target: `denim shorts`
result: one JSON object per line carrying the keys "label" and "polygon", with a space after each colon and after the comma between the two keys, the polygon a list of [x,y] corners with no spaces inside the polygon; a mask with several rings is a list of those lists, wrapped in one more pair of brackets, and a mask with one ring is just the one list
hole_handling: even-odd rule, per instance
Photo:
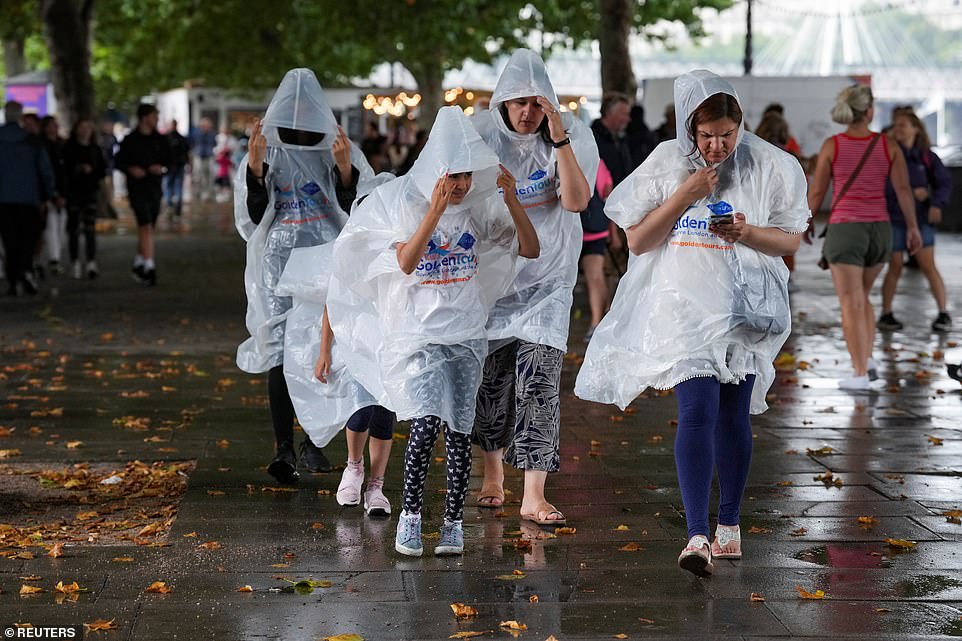
{"label": "denim shorts", "polygon": [[[903,225],[892,223],[892,252],[907,252],[906,241],[907,228]],[[923,243],[923,247],[929,247],[934,245],[935,241],[935,228],[928,223],[920,222],[919,227]]]}

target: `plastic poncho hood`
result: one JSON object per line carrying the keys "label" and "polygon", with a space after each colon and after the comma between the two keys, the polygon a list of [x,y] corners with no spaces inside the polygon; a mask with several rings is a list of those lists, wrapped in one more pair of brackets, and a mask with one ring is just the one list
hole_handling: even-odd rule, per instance
{"label": "plastic poncho hood", "polygon": [[477,134],[470,122],[457,107],[446,107],[439,110],[432,132],[440,130],[437,135],[431,135],[408,174],[414,182],[424,199],[430,202],[436,183],[442,175],[472,172],[472,185],[462,202],[455,205],[448,205],[445,214],[471,208],[492,195],[497,189],[498,158]]}
{"label": "plastic poncho hood", "polygon": [[[674,96],[676,119],[676,138],[682,154],[691,157],[693,161],[703,166],[706,164],[689,135],[688,122],[691,115],[705,100],[720,93],[732,96],[740,103],[737,93],[729,81],[707,70],[695,70],[677,78],[674,84]],[[744,117],[739,121],[735,149],[741,143],[745,130]]]}
{"label": "plastic poncho hood", "polygon": [[[516,229],[496,185],[497,157],[487,148],[459,107],[441,108],[425,147],[409,173],[379,187],[356,206],[349,221],[334,246],[334,267],[328,299],[328,312],[334,334],[352,376],[377,399],[379,404],[397,413],[399,421],[432,415],[438,416],[459,433],[470,433],[473,428],[476,396],[487,351],[485,327],[491,305],[503,295],[515,271],[517,256]],[[446,208],[411,274],[400,271],[396,251],[397,244],[409,241],[427,213],[435,183],[445,173],[472,172],[472,187],[461,204]]]}
{"label": "plastic poncho hood", "polygon": [[[543,96],[558,110],[560,105],[544,63],[536,53],[527,49],[519,49],[512,54],[500,75],[491,100],[490,109],[475,116],[472,121],[483,139],[497,154],[503,164],[517,180],[516,193],[538,234],[541,250],[540,258],[518,261],[519,270],[506,296],[491,311],[488,333],[493,349],[513,339],[520,339],[566,351],[573,288],[577,277],[582,235],[579,217],[561,207],[557,162],[557,151],[543,140],[540,133],[522,134],[513,130],[505,120],[501,107],[505,102],[522,97]],[[562,113],[562,122],[571,140],[571,147],[589,186],[594,185],[599,160],[597,147],[591,130],[570,113]]]}
{"label": "plastic poncho hood", "polygon": [[[247,302],[246,325],[251,336],[239,346],[237,352],[237,366],[247,373],[260,373],[282,364],[286,319],[292,307],[291,296],[279,292],[278,287],[291,252],[296,248],[317,246],[333,242],[349,217],[339,203],[334,158],[330,147],[337,127],[330,106],[312,71],[305,69],[293,69],[285,75],[265,114],[263,131],[268,144],[265,161],[269,167],[263,182],[268,195],[268,203],[259,222],[255,224],[247,205],[247,177],[248,155],[244,157],[234,179],[234,206],[235,226],[247,245],[247,261],[245,271]],[[321,131],[328,135],[317,145],[309,147],[282,143],[277,134],[278,127],[296,128],[307,131]],[[373,172],[357,145],[351,144],[351,164],[358,172],[357,194],[364,193],[374,181]]]}
{"label": "plastic poncho hood", "polygon": [[[780,257],[769,256],[740,243],[727,243],[709,230],[712,213],[742,212],[748,224],[800,234],[808,227],[807,182],[797,159],[739,127],[738,143],[726,160],[717,165],[719,182],[713,193],[690,204],[680,215],[662,245],[630,259],[627,272],[620,282],[609,312],[595,330],[576,381],[575,394],[582,398],[625,407],[646,388],[669,389],[690,378],[710,376],[724,383],[735,383],[755,374],[750,412],[758,414],[767,408],[765,397],[775,378],[773,363],[791,328],[787,289],[788,271]],[[608,197],[605,210],[610,219],[627,230],[667,201],[693,172],[706,165],[689,140],[684,125],[692,111],[713,94],[724,93],[737,97],[729,83],[708,71],[696,71],[675,80],[678,139],[664,142]],[[749,326],[744,320],[744,303],[750,293],[755,316],[774,320],[764,331]]]}
{"label": "plastic poncho hood", "polygon": [[[296,68],[288,71],[280,83],[265,113],[263,120],[263,134],[270,146],[290,149],[317,150],[330,149],[337,134],[337,122],[324,92],[313,71],[305,68]],[[325,134],[323,139],[316,145],[310,146],[286,143],[281,140],[278,132],[279,128],[298,130]]]}

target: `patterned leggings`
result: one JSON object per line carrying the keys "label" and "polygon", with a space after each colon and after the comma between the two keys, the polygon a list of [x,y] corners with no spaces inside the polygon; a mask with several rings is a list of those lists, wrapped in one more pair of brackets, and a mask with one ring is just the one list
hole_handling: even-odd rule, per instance
{"label": "patterned leggings", "polygon": [[467,493],[471,467],[471,435],[456,433],[437,416],[428,416],[412,420],[409,441],[405,453],[403,508],[407,513],[419,513],[422,507],[426,479],[434,446],[443,428],[446,449],[447,487],[444,516],[446,522],[462,521],[465,498]]}
{"label": "patterned leggings", "polygon": [[486,359],[481,387],[478,393],[475,425],[473,440],[485,451],[505,449],[503,461],[517,469],[556,472],[560,467],[560,383],[564,354],[553,347],[517,340],[490,354]]}

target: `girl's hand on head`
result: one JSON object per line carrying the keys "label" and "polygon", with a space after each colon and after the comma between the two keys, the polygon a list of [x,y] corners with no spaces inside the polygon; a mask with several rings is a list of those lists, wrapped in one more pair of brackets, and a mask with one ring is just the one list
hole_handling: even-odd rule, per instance
{"label": "girl's hand on head", "polygon": [[429,213],[439,216],[445,211],[449,203],[453,189],[453,185],[449,184],[448,179],[448,174],[446,173],[437,180],[433,191],[430,204]]}
{"label": "girl's hand on head", "polygon": [[342,176],[349,176],[351,171],[351,143],[342,127],[338,125],[337,130],[337,134],[331,149],[334,160]]}
{"label": "girl's hand on head", "polygon": [[259,119],[255,119],[253,123],[252,133],[248,142],[248,165],[252,171],[256,176],[260,177],[262,173],[264,160],[266,159],[266,152],[267,144],[266,139],[262,133],[262,123]]}

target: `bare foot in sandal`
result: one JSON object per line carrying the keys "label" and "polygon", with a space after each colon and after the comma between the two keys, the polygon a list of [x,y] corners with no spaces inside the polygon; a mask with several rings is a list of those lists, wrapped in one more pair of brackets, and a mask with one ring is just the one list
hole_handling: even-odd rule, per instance
{"label": "bare foot in sandal", "polygon": [[535,511],[529,512],[522,506],[520,515],[521,519],[531,521],[539,525],[546,526],[562,526],[566,525],[566,518],[564,514],[549,503],[545,502]]}
{"label": "bare foot in sandal", "polygon": [[482,486],[478,494],[477,503],[478,507],[489,508],[503,508],[505,496],[502,486],[493,484],[492,485]]}

